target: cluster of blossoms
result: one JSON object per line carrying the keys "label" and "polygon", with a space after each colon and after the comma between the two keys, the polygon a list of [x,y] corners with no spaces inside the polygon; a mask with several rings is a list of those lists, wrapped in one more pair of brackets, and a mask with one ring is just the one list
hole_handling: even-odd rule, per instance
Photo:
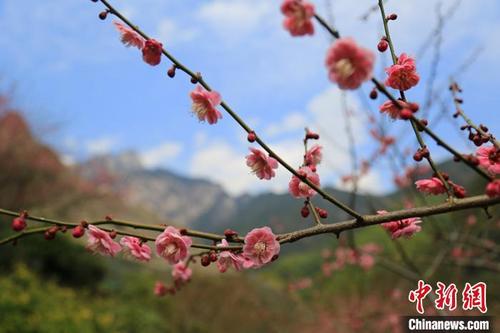
{"label": "cluster of blossoms", "polygon": [[[330,250],[324,250],[322,254],[324,261],[322,265],[322,271],[325,276],[330,276],[333,271],[337,271],[343,269],[347,265],[357,265],[365,270],[371,269],[375,264],[375,255],[379,254],[382,250],[380,246],[374,243],[367,243],[355,249],[348,247],[338,246],[333,254]],[[330,260],[333,256],[335,260]]]}
{"label": "cluster of blossoms", "polygon": [[[446,193],[447,191],[445,184],[438,177],[434,176],[434,177],[427,179],[417,180],[415,183],[417,190],[423,193],[431,195],[437,195]],[[444,173],[440,173],[444,179],[448,184],[453,192],[454,195],[458,198],[464,198],[466,195],[466,190],[461,186],[456,184],[449,180],[447,175]]]}
{"label": "cluster of blossoms", "polygon": [[[210,250],[210,256],[202,255],[201,265],[206,266],[215,261],[218,269],[222,274],[232,267],[238,272],[242,269],[259,268],[278,258],[280,250],[280,244],[276,236],[268,226],[251,230],[245,237],[242,250],[230,250],[228,241],[238,235],[233,231],[229,230],[225,232],[227,240],[223,239],[217,244],[218,252]],[[156,254],[173,266],[171,274],[174,282],[174,287],[168,287],[159,281],[155,286],[155,294],[159,295],[172,294],[191,279],[192,273],[189,263],[193,261],[194,256],[190,256],[190,249],[193,244],[192,238],[185,235],[184,229],[178,229],[172,226],[168,226],[155,239]],[[129,236],[122,237],[119,242],[115,241],[118,231],[107,231],[85,221],[83,221],[72,229],[73,238],[80,238],[87,234],[87,250],[100,255],[114,257],[121,251],[126,257],[145,262],[152,260],[152,250],[147,244],[147,240]],[[21,232],[27,227],[28,212],[22,212],[19,216],[13,219],[11,226],[14,231]],[[66,227],[54,226],[47,229],[44,236],[48,240],[54,239],[57,232],[66,232]],[[111,217],[106,217],[107,222],[112,222]]]}
{"label": "cluster of blossoms", "polygon": [[[421,231],[421,227],[419,224],[422,222],[420,218],[415,217],[413,218],[409,218],[396,221],[392,221],[381,224],[381,227],[388,231],[391,235],[392,240],[403,236],[408,238],[412,236],[416,233]],[[381,214],[387,214],[387,211],[383,210],[380,210],[376,213]]]}
{"label": "cluster of blossoms", "polygon": [[114,22],[115,26],[121,35],[121,39],[122,43],[129,47],[135,47],[142,51],[143,60],[148,64],[152,66],[160,65],[161,60],[163,45],[159,42],[153,39],[146,40],[135,31],[118,22]]}

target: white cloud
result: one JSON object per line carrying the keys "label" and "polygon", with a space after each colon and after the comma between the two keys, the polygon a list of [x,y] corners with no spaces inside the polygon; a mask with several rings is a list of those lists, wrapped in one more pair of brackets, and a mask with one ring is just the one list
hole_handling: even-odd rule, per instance
{"label": "white cloud", "polygon": [[119,141],[115,138],[111,137],[100,137],[102,138],[97,138],[92,140],[88,140],[85,144],[85,147],[87,151],[90,155],[99,155],[108,153],[115,147],[118,142]]}
{"label": "white cloud", "polygon": [[166,142],[158,146],[142,152],[140,154],[141,163],[148,168],[156,167],[166,163],[170,160],[178,156],[182,150],[182,145],[178,143],[172,142]]}
{"label": "white cloud", "polygon": [[178,43],[188,42],[194,40],[198,35],[198,31],[192,28],[185,27],[181,27],[173,20],[169,18],[164,18],[159,22],[157,30],[157,35],[159,39],[166,42],[170,45]]}
{"label": "white cloud", "polygon": [[271,137],[295,131],[299,129],[303,129],[306,126],[307,120],[303,113],[293,112],[288,114],[278,123],[272,124],[267,127],[264,132],[267,136]]}
{"label": "white cloud", "polygon": [[218,33],[226,37],[241,37],[251,32],[261,26],[267,15],[272,14],[276,6],[267,0],[246,1],[242,0],[216,0],[203,4],[198,11],[198,17],[206,23]]}
{"label": "white cloud", "polygon": [[193,176],[204,177],[220,184],[231,194],[240,194],[249,190],[253,184],[259,181],[250,171],[245,162],[245,154],[237,151],[231,146],[224,142],[215,141],[194,152],[190,165],[190,172]]}

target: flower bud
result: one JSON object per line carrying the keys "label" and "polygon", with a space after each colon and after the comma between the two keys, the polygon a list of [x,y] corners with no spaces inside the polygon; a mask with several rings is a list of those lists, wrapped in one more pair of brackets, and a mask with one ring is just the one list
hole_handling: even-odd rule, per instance
{"label": "flower bud", "polygon": [[406,109],[401,110],[400,114],[400,118],[404,120],[412,119],[411,118],[413,113],[410,109],[404,108]]}
{"label": "flower bud", "polygon": [[11,227],[14,231],[18,232],[21,231],[26,228],[27,224],[25,218],[22,216],[18,216],[20,217],[16,217],[12,222]]}
{"label": "flower bud", "polygon": [[250,131],[248,134],[247,139],[250,143],[252,143],[256,141],[256,135],[254,131]]}
{"label": "flower bud", "polygon": [[205,267],[210,265],[211,261],[208,255],[203,255],[201,258],[201,265]]}
{"label": "flower bud", "polygon": [[307,218],[308,217],[310,213],[309,209],[306,204],[305,206],[302,207],[301,211],[301,215],[303,218]]}
{"label": "flower bud", "polygon": [[370,98],[374,100],[375,99],[378,97],[378,93],[376,89],[374,88],[373,88],[370,93],[369,96]]}
{"label": "flower bud", "polygon": [[85,233],[85,228],[81,225],[79,225],[72,229],[72,235],[74,238],[78,238],[82,237]]}
{"label": "flower bud", "polygon": [[99,13],[99,17],[101,20],[105,20],[107,18],[108,12],[109,11],[101,11],[103,12]]}
{"label": "flower bud", "polygon": [[176,66],[172,66],[172,67],[168,69],[167,74],[170,78],[174,78],[175,76],[176,70]]}
{"label": "flower bud", "polygon": [[380,40],[377,46],[377,49],[381,52],[385,52],[387,49],[389,44],[388,43],[385,39],[381,39],[383,40]]}

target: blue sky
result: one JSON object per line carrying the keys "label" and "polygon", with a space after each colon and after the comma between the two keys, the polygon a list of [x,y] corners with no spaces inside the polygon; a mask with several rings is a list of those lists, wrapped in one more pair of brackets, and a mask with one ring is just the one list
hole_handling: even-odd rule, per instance
{"label": "blue sky", "polygon": [[[186,175],[208,178],[220,183],[231,193],[268,190],[279,191],[285,190],[290,176],[281,168],[275,181],[263,183],[250,174],[244,162],[248,147],[244,134],[227,115],[216,126],[200,123],[191,115],[188,94],[194,87],[182,74],[171,80],[165,75],[169,65],[165,58],[159,67],[151,67],[143,63],[138,50],[123,47],[110,19],[101,22],[97,17],[103,5],[84,0],[0,0],[0,78],[3,87],[15,86],[14,104],[25,110],[40,137],[55,147],[67,161],[80,161],[97,154],[133,149],[140,153],[144,164],[149,167],[165,167]],[[281,154],[294,165],[298,164],[302,153],[301,138],[306,125],[323,133],[326,157],[324,165],[319,170],[324,183],[338,184],[339,176],[350,170],[341,104],[341,92],[328,81],[323,63],[330,39],[317,25],[314,37],[293,38],[281,28],[282,16],[279,10],[280,1],[262,0],[207,0],[203,1],[127,0],[110,1],[150,35],[162,41],[167,49],[192,69],[201,71],[211,86]],[[476,122],[486,122],[493,131],[499,131],[498,101],[500,45],[497,40],[500,33],[500,2],[493,0],[461,1],[453,17],[445,20],[436,86],[445,106],[451,107],[447,86],[450,75],[480,48],[475,60],[458,78],[464,89],[465,109]],[[438,1],[387,1],[387,12],[397,12],[400,19],[390,24],[397,51],[418,55],[417,66],[422,78],[421,84],[408,93],[410,99],[423,103],[434,51],[432,45],[422,54],[421,49],[436,25]],[[342,35],[354,37],[360,44],[374,49],[382,31],[379,14],[375,12],[366,21],[359,19],[375,1],[371,0],[332,0],[333,18]],[[363,104],[358,92],[346,94],[347,105],[356,113],[353,119],[360,156],[368,157],[374,146],[368,134]],[[392,187],[387,162],[383,162],[362,181],[365,191],[387,191]],[[450,120],[442,120],[435,129],[462,149],[470,149],[458,135]],[[408,124],[386,122],[393,133],[403,133],[402,146],[416,147],[414,136],[407,134]],[[377,76],[382,77],[381,69],[389,60],[377,52]],[[326,16],[325,1],[315,1],[318,11]],[[456,1],[442,1],[441,10],[445,13]],[[439,161],[447,155],[438,148],[432,150]],[[441,110],[436,107],[431,110],[431,118]],[[371,107],[375,108],[384,100],[379,98]],[[371,87],[367,84],[363,88],[366,94]]]}

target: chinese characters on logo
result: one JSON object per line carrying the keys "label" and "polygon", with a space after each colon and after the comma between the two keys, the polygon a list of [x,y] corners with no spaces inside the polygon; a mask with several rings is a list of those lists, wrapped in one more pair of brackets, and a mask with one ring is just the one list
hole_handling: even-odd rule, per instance
{"label": "chinese characters on logo", "polygon": [[[466,283],[462,293],[462,310],[472,310],[477,309],[482,313],[487,313],[486,294],[487,285],[483,282],[479,282],[473,285]],[[457,299],[458,289],[454,282],[447,286],[441,282],[437,282],[437,289],[434,291],[437,296],[434,301],[435,308],[439,310],[445,310],[454,311],[457,307]],[[427,284],[422,280],[419,279],[417,289],[409,291],[408,300],[413,303],[416,303],[416,309],[418,313],[423,314],[424,310],[423,301],[433,289],[431,285]]]}

